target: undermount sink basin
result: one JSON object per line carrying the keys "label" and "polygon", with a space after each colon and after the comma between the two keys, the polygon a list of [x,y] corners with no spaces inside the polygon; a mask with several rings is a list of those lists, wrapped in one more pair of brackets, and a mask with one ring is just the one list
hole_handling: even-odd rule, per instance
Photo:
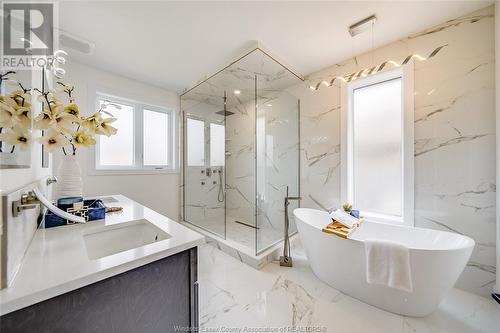
{"label": "undermount sink basin", "polygon": [[141,219],[125,223],[101,227],[99,230],[93,230],[83,236],[88,258],[90,259],[97,259],[121,252],[133,249],[170,238],[171,236],[160,229],[145,219]]}

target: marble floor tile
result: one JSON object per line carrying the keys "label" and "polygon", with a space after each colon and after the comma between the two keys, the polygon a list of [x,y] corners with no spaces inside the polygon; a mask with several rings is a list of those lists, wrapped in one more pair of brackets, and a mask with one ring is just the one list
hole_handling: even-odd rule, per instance
{"label": "marble floor tile", "polygon": [[500,306],[492,300],[457,289],[452,290],[433,314],[423,318],[414,318],[393,314],[366,304],[344,294],[325,284],[315,277],[299,247],[295,253],[293,268],[280,267],[278,263],[270,263],[261,270],[256,270],[226,254],[208,243],[201,247],[199,260],[200,302],[200,325],[205,329],[218,327],[233,328],[268,328],[267,332],[284,327],[316,327],[328,332],[394,332],[411,333],[442,332],[446,333],[467,332],[498,332],[500,325]]}

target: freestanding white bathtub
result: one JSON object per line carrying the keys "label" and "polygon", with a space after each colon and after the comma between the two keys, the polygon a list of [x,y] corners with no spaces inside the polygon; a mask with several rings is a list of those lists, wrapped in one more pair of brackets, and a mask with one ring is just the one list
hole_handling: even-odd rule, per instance
{"label": "freestanding white bathtub", "polygon": [[[347,239],[343,239],[334,235],[324,233],[320,230],[332,221],[327,212],[311,209],[299,208],[294,210],[295,219],[298,231],[313,272],[320,279],[334,288],[362,301],[388,311],[404,315],[420,317],[428,315],[436,309],[445,295],[453,286],[467,263],[475,244],[472,238],[452,233],[428,229],[366,222]],[[366,270],[364,240],[369,238],[386,239],[396,241],[407,245],[410,251],[410,263],[413,288],[413,292],[410,293],[380,285],[371,285],[366,282]]]}

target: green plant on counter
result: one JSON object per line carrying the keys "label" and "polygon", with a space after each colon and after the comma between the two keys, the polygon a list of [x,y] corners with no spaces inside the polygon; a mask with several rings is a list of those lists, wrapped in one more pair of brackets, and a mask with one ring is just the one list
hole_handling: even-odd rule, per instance
{"label": "green plant on counter", "polygon": [[352,207],[353,208],[351,204],[345,203],[347,204],[345,204],[342,206],[344,211],[348,213],[350,213],[352,211]]}

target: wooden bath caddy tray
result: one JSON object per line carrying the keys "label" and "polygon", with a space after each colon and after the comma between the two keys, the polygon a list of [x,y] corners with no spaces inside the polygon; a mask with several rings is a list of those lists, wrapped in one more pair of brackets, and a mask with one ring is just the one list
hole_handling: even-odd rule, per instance
{"label": "wooden bath caddy tray", "polygon": [[325,233],[332,234],[345,239],[349,237],[359,226],[363,221],[362,217],[359,222],[360,223],[356,225],[351,228],[349,228],[342,224],[332,219],[332,223],[331,223],[321,229]]}

